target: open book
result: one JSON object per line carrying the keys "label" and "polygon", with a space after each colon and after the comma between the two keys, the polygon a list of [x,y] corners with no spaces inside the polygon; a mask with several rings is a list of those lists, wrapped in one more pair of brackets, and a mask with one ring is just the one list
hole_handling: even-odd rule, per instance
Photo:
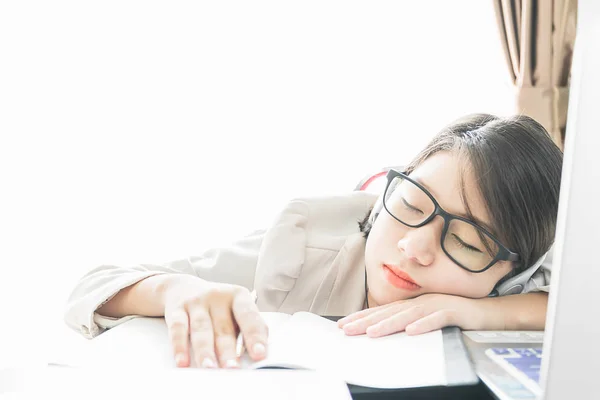
{"label": "open book", "polygon": [[[399,333],[379,338],[370,338],[365,335],[347,337],[334,321],[306,312],[299,312],[292,315],[281,313],[261,313],[269,328],[268,354],[266,359],[253,363],[246,354],[242,359],[242,368],[252,369],[269,368],[288,368],[313,370],[339,378],[350,384],[374,388],[401,388],[474,384],[477,380],[462,344],[460,332],[456,327],[456,335],[441,330],[414,336]],[[96,367],[104,366],[134,368],[176,367],[164,319],[140,317],[128,321],[102,334],[90,341],[89,351],[79,364]]]}

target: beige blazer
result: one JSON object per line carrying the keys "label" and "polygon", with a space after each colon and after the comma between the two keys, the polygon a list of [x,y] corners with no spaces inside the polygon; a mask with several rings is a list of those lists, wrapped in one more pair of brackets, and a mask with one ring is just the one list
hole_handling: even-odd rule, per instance
{"label": "beige blazer", "polygon": [[[117,319],[99,315],[95,311],[122,289],[150,276],[166,273],[182,273],[197,276],[206,280],[240,285],[257,292],[257,305],[261,311],[275,311],[288,313],[307,311],[322,315],[346,315],[364,308],[365,300],[365,274],[364,257],[365,241],[358,224],[374,205],[377,195],[371,193],[356,191],[346,195],[299,199],[290,202],[278,215],[270,228],[255,232],[226,248],[211,249],[200,255],[160,265],[149,265],[145,264],[129,267],[106,265],[95,268],[82,277],[70,295],[65,316],[66,324],[90,338],[135,316],[129,316]],[[533,277],[529,273],[524,291],[548,290],[549,274],[537,270]]]}

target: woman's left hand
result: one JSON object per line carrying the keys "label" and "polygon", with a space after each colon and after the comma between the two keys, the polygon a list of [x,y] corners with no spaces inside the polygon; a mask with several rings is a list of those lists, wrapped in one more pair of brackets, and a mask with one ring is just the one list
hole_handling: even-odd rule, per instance
{"label": "woman's left hand", "polygon": [[457,326],[466,330],[484,329],[485,322],[484,317],[489,318],[483,308],[484,304],[481,300],[442,294],[425,294],[415,298],[398,301],[385,305],[360,311],[347,316],[338,321],[338,325],[348,335],[357,335],[366,333],[369,337],[377,337],[403,331],[410,335],[415,335],[439,329],[448,326]]}

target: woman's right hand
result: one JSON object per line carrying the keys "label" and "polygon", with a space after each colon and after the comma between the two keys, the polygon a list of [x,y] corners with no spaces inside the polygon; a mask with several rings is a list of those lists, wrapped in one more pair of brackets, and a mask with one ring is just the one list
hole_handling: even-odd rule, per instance
{"label": "woman's right hand", "polygon": [[236,352],[237,333],[241,331],[246,349],[252,359],[256,361],[263,359],[266,355],[268,329],[259,312],[251,293],[246,288],[235,285],[209,282],[190,275],[180,275],[171,280],[164,290],[164,315],[173,349],[177,367],[188,367],[191,363],[190,355],[192,350],[197,366],[208,368],[226,367],[231,368],[239,368],[239,361]]}

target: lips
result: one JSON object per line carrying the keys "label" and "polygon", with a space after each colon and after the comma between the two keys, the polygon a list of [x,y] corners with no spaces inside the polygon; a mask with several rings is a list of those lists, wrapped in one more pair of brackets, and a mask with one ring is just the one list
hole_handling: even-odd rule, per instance
{"label": "lips", "polygon": [[384,264],[383,267],[386,278],[392,285],[398,288],[410,290],[417,290],[421,288],[408,274],[404,272],[399,268],[395,266]]}

